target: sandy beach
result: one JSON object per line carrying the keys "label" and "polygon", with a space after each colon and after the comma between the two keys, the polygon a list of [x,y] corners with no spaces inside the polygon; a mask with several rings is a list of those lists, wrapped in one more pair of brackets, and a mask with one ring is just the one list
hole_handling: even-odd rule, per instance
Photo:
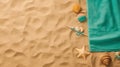
{"label": "sandy beach", "polygon": [[[85,34],[88,34],[87,21],[83,23],[79,23],[78,19],[76,18],[80,15],[73,13],[72,8],[73,4],[79,2],[76,0],[0,0],[0,67],[106,67],[100,63],[100,58],[106,53],[90,53],[90,55],[85,60],[82,58],[77,58],[75,54],[77,54],[73,50],[73,48],[82,48],[83,45],[86,45],[88,51],[88,37],[82,36],[76,36],[76,34],[70,30],[67,26],[74,26],[83,27],[84,29]],[[110,54],[112,58],[112,66],[110,67],[120,67],[120,61],[115,59],[114,54],[112,52],[108,54]],[[87,12],[86,6],[86,2],[87,1],[83,0],[81,6],[85,12],[86,10]]]}

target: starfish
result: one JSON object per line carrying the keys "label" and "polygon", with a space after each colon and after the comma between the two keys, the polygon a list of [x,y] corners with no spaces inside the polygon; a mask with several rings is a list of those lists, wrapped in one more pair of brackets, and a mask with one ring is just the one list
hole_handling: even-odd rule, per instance
{"label": "starfish", "polygon": [[78,54],[77,57],[80,58],[80,57],[84,59],[85,60],[86,59],[89,54],[90,56],[90,54],[87,50],[86,52],[86,47],[84,45],[81,49],[77,48],[75,48],[77,52],[78,50]]}

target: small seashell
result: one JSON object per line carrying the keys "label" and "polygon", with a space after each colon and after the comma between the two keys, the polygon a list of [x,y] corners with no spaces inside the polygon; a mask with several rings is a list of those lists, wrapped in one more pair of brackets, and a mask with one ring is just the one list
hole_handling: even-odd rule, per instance
{"label": "small seashell", "polygon": [[83,35],[88,36],[84,34],[84,31],[82,27],[74,27],[66,26],[76,33],[77,36]]}
{"label": "small seashell", "polygon": [[83,32],[84,32],[84,31],[83,27],[80,27],[80,31]]}
{"label": "small seashell", "polygon": [[115,53],[115,58],[119,60],[120,60],[120,53],[118,52]]}
{"label": "small seashell", "polygon": [[86,19],[86,16],[79,16],[78,19],[79,22],[83,22],[86,21],[87,17]]}
{"label": "small seashell", "polygon": [[73,6],[73,10],[72,8],[73,12],[74,12],[78,14],[81,10],[81,6],[78,4],[74,4]]}
{"label": "small seashell", "polygon": [[83,27],[75,27],[75,30],[79,32],[84,32],[84,31]]}
{"label": "small seashell", "polygon": [[79,31],[81,30],[77,27],[75,27],[76,32],[77,31]]}
{"label": "small seashell", "polygon": [[120,57],[120,53],[119,52],[115,52],[115,55],[119,55]]}
{"label": "small seashell", "polygon": [[110,64],[112,61],[111,57],[107,54],[105,55],[101,58],[101,63],[105,65],[106,66],[110,65]]}

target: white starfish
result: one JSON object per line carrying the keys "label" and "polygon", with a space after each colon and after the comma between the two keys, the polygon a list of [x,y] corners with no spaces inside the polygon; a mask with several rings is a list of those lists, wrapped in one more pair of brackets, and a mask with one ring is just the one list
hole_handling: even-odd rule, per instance
{"label": "white starfish", "polygon": [[89,54],[90,56],[90,54],[87,50],[86,52],[86,47],[84,45],[81,49],[77,48],[75,48],[77,52],[78,50],[78,54],[77,57],[80,58],[80,57],[84,59],[85,60],[86,59]]}

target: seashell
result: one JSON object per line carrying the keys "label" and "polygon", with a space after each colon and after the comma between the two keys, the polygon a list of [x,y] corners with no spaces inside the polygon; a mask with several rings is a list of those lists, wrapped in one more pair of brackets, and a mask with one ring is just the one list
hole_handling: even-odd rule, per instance
{"label": "seashell", "polygon": [[106,66],[110,65],[110,64],[112,61],[111,57],[107,54],[105,55],[101,58],[101,63],[105,65]]}
{"label": "seashell", "polygon": [[80,31],[83,32],[84,32],[84,31],[83,27],[80,27]]}
{"label": "seashell", "polygon": [[75,27],[76,32],[77,31],[79,31],[81,30],[77,27]]}
{"label": "seashell", "polygon": [[79,22],[83,22],[87,20],[86,16],[82,15],[84,16],[79,16],[78,19]]}
{"label": "seashell", "polygon": [[118,52],[115,53],[115,58],[119,60],[120,60],[120,53]]}
{"label": "seashell", "polygon": [[115,52],[115,55],[120,55],[120,53],[119,52]]}
{"label": "seashell", "polygon": [[84,31],[83,27],[75,27],[76,32],[77,31],[84,32]]}
{"label": "seashell", "polygon": [[76,4],[73,5],[73,10],[72,8],[73,12],[78,13],[81,11],[81,6],[80,5],[76,3]]}

